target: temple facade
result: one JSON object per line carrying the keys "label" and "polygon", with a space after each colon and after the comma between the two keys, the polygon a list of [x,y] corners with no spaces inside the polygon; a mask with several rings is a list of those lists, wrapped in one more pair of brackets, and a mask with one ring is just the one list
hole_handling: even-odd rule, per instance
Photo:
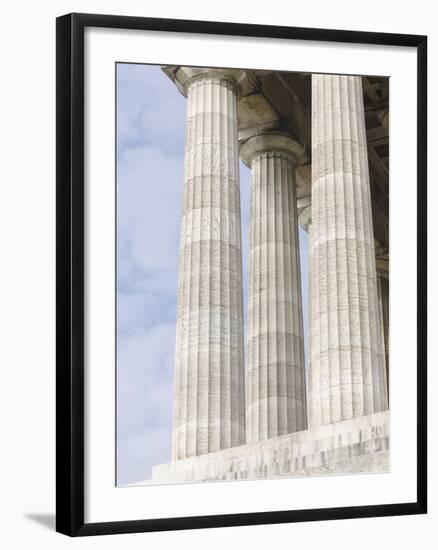
{"label": "temple facade", "polygon": [[[153,467],[152,483],[256,478],[329,473],[376,472],[389,470],[388,389],[389,258],[388,219],[388,82],[386,78],[168,66],[162,69],[187,98],[184,182],[179,267],[174,396],[172,462]],[[239,159],[251,169],[249,277],[248,312],[243,310]],[[300,264],[299,226],[309,233],[309,304],[307,365],[305,359]],[[248,316],[247,363],[245,368],[244,315]]]}

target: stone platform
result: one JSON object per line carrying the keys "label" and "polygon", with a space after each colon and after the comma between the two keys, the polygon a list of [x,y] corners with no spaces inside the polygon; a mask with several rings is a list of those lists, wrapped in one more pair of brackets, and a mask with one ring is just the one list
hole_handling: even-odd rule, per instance
{"label": "stone platform", "polygon": [[386,472],[390,470],[389,457],[389,420],[388,411],[327,425],[318,428],[280,436],[256,443],[229,448],[222,451],[196,456],[153,467],[152,479],[137,484],[149,484],[268,478],[333,474]]}

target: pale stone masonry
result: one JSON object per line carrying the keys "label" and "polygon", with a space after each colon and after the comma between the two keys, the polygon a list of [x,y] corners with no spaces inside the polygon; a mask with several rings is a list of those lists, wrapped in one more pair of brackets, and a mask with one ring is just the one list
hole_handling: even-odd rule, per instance
{"label": "pale stone masonry", "polygon": [[310,426],[314,427],[387,410],[386,378],[378,304],[374,240],[362,85],[360,76],[312,75],[312,223],[310,235],[310,335],[309,384]]}
{"label": "pale stone masonry", "polygon": [[[389,363],[388,204],[388,86],[385,78],[197,68],[170,66],[162,68],[187,99],[187,115],[176,342],[172,463],[154,466],[151,479],[144,483],[168,483],[389,471],[388,367]],[[244,368],[239,157],[251,168],[251,188],[247,364]],[[298,223],[309,235],[308,350],[305,365]]]}
{"label": "pale stone masonry", "polygon": [[259,442],[231,448],[215,453],[193,457],[175,462],[154,467],[152,474],[152,483],[169,483],[270,478],[281,477],[355,473],[386,472],[389,468],[389,454],[388,411],[376,414],[326,425],[317,428],[276,437]]}
{"label": "pale stone masonry", "polygon": [[237,129],[236,83],[232,73],[210,70],[180,69],[178,76],[187,96],[187,114],[184,187],[180,247],[175,374],[173,443],[173,461],[245,443],[243,322],[240,201]]}
{"label": "pale stone masonry", "polygon": [[381,328],[385,363],[385,368],[387,380],[387,384],[388,396],[389,394],[389,283],[388,264],[387,260],[377,257],[377,278],[378,300],[379,315]]}
{"label": "pale stone masonry", "polygon": [[247,401],[246,442],[250,443],[293,432],[304,430],[307,426],[303,328],[298,235],[298,221],[295,184],[295,167],[303,149],[288,136],[276,133],[266,133],[249,138],[241,147],[241,157],[251,169],[252,178],[251,191],[249,282]]}

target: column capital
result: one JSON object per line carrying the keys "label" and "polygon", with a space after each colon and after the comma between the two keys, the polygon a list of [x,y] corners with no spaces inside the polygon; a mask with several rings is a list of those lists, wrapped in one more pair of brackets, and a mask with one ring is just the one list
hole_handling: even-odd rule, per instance
{"label": "column capital", "polygon": [[197,80],[202,79],[211,78],[216,79],[233,91],[239,97],[240,91],[239,80],[243,73],[243,71],[236,69],[226,69],[202,67],[193,67],[177,66],[175,67],[165,67],[164,70],[167,75],[172,79],[179,90],[183,95],[187,97],[190,85]]}
{"label": "column capital", "polygon": [[302,208],[299,208],[298,213],[298,221],[300,226],[301,226],[308,234],[310,229],[312,220],[311,209],[311,205],[309,205]]}
{"label": "column capital", "polygon": [[277,132],[265,132],[263,133],[254,135],[241,144],[240,151],[240,157],[245,164],[250,167],[253,159],[258,155],[265,153],[270,153],[283,154],[291,158],[292,162],[296,165],[301,164],[305,157],[305,152],[303,147],[287,133]]}
{"label": "column capital", "polygon": [[388,278],[389,274],[389,260],[387,256],[376,256],[376,268],[377,276],[379,277]]}

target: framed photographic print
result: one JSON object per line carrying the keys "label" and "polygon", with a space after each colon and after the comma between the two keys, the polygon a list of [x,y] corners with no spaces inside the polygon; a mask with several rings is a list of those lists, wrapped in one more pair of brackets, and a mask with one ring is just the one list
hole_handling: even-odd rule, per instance
{"label": "framed photographic print", "polygon": [[427,50],[424,36],[81,14],[70,14],[57,19],[57,531],[73,536],[426,513],[427,498],[426,407],[426,170]]}

